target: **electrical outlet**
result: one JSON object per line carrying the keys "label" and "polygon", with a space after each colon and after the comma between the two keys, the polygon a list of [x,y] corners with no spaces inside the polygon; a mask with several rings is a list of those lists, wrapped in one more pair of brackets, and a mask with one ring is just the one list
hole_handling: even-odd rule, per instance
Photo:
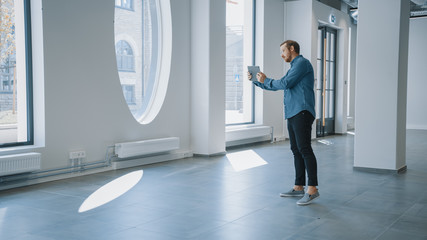
{"label": "electrical outlet", "polygon": [[86,155],[85,151],[73,151],[75,152],[70,152],[69,155],[69,159],[73,160],[74,159],[81,159],[86,157]]}

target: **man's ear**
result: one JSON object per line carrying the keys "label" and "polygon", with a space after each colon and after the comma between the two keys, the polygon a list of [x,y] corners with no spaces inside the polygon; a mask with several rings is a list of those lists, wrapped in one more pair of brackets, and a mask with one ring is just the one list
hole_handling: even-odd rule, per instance
{"label": "man's ear", "polygon": [[294,46],[291,45],[289,48],[289,50],[290,52],[295,51]]}

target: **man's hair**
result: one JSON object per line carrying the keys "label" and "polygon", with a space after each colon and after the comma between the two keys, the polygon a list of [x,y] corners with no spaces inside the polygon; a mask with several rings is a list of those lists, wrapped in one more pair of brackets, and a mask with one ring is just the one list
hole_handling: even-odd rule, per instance
{"label": "man's hair", "polygon": [[300,52],[300,48],[299,44],[295,41],[291,40],[287,40],[283,42],[280,46],[282,46],[286,44],[286,46],[289,50],[291,46],[293,46],[296,53],[299,54]]}

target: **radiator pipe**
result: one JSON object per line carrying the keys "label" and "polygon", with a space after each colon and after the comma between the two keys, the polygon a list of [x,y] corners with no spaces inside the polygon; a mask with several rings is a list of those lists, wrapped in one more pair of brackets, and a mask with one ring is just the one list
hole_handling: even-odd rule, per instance
{"label": "radiator pipe", "polygon": [[40,171],[33,172],[33,174],[39,174],[46,173],[50,172],[63,170],[77,168],[84,169],[84,166],[93,165],[104,163],[106,162],[104,161],[97,161],[99,162],[88,163],[72,166],[60,168],[52,169],[48,170]]}
{"label": "radiator pipe", "polygon": [[85,170],[97,169],[98,168],[107,167],[110,165],[105,164],[103,165],[94,167],[86,168],[77,169],[66,171],[55,173],[53,173],[45,175],[39,176],[35,176],[27,178],[29,180],[40,179],[38,178],[49,177],[64,174],[79,172],[81,172]]}
{"label": "radiator pipe", "polygon": [[[83,171],[111,166],[111,158],[115,155],[109,156],[109,150],[116,146],[108,146],[106,152],[105,159],[100,161],[88,163],[79,164],[79,165],[65,167],[46,170],[41,171],[37,171],[27,174],[23,174],[7,176],[0,177],[0,183],[7,182],[22,180],[32,180],[47,177],[77,172],[81,172]],[[85,166],[90,166],[97,165],[102,164],[103,165],[86,168],[88,167]],[[45,174],[43,173],[49,173],[51,172],[57,172],[58,173]],[[73,169],[71,170],[67,171],[63,171],[61,170],[69,170],[67,169]],[[40,174],[44,174],[44,175],[37,176]],[[58,172],[56,171],[60,171],[62,172]]]}

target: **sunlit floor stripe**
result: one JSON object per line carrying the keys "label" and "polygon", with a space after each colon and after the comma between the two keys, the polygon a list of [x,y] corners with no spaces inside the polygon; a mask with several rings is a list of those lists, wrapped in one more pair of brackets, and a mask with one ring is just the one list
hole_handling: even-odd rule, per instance
{"label": "sunlit floor stripe", "polygon": [[79,209],[79,213],[85,212],[103,205],[117,198],[125,193],[134,187],[141,179],[143,175],[143,170],[139,170],[127,174],[116,179],[108,183],[101,187],[89,196],[82,204]]}
{"label": "sunlit floor stripe", "polygon": [[326,145],[333,145],[334,143],[332,141],[324,140],[318,140],[318,142]]}
{"label": "sunlit floor stripe", "polygon": [[245,151],[241,151],[227,154],[226,156],[235,171],[241,171],[257,167],[268,164],[267,162],[256,153],[252,150],[247,150]]}

